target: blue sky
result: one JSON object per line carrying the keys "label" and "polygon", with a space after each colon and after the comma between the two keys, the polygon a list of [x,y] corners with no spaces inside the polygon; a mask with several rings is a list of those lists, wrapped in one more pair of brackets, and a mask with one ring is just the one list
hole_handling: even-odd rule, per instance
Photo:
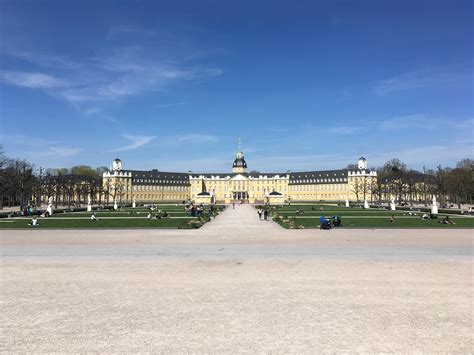
{"label": "blue sky", "polygon": [[0,138],[7,156],[29,159],[38,167],[69,167],[80,164],[107,165],[118,155],[126,168],[205,172],[230,170],[240,136],[249,169],[275,171],[341,168],[365,155],[371,167],[380,165],[396,156],[413,168],[455,165],[461,158],[473,158],[473,8],[470,1],[100,1],[5,1],[0,2]]}

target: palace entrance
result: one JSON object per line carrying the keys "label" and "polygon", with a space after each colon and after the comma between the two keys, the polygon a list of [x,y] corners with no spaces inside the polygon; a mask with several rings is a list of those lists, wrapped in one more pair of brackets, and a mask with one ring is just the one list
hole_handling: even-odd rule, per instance
{"label": "palace entrance", "polygon": [[233,192],[233,199],[236,200],[247,200],[249,197],[247,192],[245,191],[239,191],[237,192]]}

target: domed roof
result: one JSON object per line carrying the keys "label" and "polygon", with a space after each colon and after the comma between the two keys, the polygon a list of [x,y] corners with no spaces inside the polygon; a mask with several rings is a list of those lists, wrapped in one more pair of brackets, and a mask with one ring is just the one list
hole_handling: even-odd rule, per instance
{"label": "domed roof", "polygon": [[113,162],[117,162],[117,163],[122,161],[118,158],[117,158],[113,160],[115,161]]}
{"label": "domed roof", "polygon": [[247,168],[247,164],[244,158],[244,155],[241,149],[241,141],[239,137],[239,144],[235,159],[233,163],[233,168],[242,168],[246,169]]}
{"label": "domed roof", "polygon": [[[247,168],[247,164],[242,153],[240,152],[236,155],[236,159],[234,160],[233,167],[240,167]],[[238,154],[241,153],[240,155]]]}

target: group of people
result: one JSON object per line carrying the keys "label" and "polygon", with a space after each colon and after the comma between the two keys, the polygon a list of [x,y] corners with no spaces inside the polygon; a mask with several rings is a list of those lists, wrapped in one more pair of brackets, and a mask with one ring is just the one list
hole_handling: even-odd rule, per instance
{"label": "group of people", "polygon": [[[206,211],[206,209],[204,203],[202,203],[198,205],[192,204],[194,203],[190,203],[186,205],[184,210],[186,216],[197,217],[199,217],[203,215]],[[209,216],[211,217],[215,216],[216,208],[214,204],[210,204],[207,212],[208,212]]]}
{"label": "group of people", "polygon": [[39,214],[41,210],[39,206],[37,206],[34,204],[27,204],[29,205],[21,206],[20,209],[20,214],[24,216],[31,216],[34,214]]}
{"label": "group of people", "polygon": [[150,209],[150,210],[147,216],[148,219],[153,219],[151,218],[159,219],[168,217],[168,213],[165,211],[163,211],[160,209],[159,208],[157,212],[154,212],[154,209]]}
{"label": "group of people", "polygon": [[259,220],[262,220],[262,216],[264,221],[265,220],[266,221],[268,220],[269,212],[268,206],[263,206],[265,207],[259,207],[259,209],[257,211],[258,217],[259,215]]}
{"label": "group of people", "polygon": [[323,229],[328,230],[333,228],[334,227],[338,227],[342,226],[342,224],[341,217],[338,215],[333,215],[330,219],[326,219],[325,216],[322,215],[320,218],[320,228]]}

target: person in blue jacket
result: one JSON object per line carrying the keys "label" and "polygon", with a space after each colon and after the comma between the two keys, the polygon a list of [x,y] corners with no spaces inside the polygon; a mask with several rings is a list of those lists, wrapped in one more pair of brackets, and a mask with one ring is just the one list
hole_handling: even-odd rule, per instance
{"label": "person in blue jacket", "polygon": [[331,222],[327,220],[324,216],[322,216],[320,217],[321,229],[331,229],[332,225],[331,227]]}

